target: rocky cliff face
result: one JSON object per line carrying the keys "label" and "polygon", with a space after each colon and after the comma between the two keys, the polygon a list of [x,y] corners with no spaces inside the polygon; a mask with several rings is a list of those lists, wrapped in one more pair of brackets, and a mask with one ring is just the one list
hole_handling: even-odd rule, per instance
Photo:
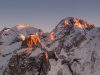
{"label": "rocky cliff face", "polygon": [[[1,51],[0,52],[0,71],[1,75],[99,75],[100,63],[100,50],[99,52],[100,44],[100,28],[95,27],[94,25],[87,22],[81,19],[70,17],[62,20],[59,23],[51,32],[54,32],[55,34],[55,40],[53,41],[45,41],[45,38],[41,39],[42,45],[42,49],[37,47],[33,50],[31,54],[28,54],[24,51],[28,49],[27,48],[23,49],[19,49],[21,44],[21,42],[16,42],[11,45],[3,45],[3,43],[0,47]],[[49,60],[47,61],[45,61],[44,56],[44,52],[42,52],[46,49],[48,52],[49,56]]]}

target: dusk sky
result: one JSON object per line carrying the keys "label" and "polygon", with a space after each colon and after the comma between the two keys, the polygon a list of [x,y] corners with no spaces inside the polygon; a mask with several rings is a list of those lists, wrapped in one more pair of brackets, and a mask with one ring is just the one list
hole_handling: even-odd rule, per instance
{"label": "dusk sky", "polygon": [[4,27],[12,27],[16,25],[17,24],[25,23],[26,24],[30,24],[34,27],[40,28],[44,30],[45,31],[50,31],[58,24],[60,20],[66,17],[75,17],[83,19],[89,22],[94,24],[96,26],[100,26],[100,0],[0,0],[0,30]]}

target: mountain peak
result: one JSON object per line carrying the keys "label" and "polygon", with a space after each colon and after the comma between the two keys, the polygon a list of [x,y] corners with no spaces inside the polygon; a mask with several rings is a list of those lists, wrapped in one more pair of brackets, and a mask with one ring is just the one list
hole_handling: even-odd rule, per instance
{"label": "mountain peak", "polygon": [[16,26],[18,29],[29,28],[32,26],[29,24],[17,24]]}
{"label": "mountain peak", "polygon": [[88,22],[83,20],[79,18],[73,17],[69,17],[62,19],[57,26],[60,27],[58,26],[70,25],[74,25],[74,27],[77,27],[82,29],[85,28],[96,27],[92,24],[88,23]]}

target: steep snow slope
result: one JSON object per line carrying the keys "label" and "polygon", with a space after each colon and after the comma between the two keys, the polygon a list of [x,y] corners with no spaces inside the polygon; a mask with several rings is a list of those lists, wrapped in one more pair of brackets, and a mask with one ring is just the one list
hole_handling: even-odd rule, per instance
{"label": "steep snow slope", "polygon": [[[48,60],[50,61],[51,67],[50,71],[45,70],[49,73],[47,74],[42,74],[45,75],[99,75],[100,65],[100,50],[99,52],[100,44],[100,28],[95,27],[94,25],[87,22],[81,19],[70,17],[62,20],[61,21],[51,32],[54,32],[55,34],[55,40],[53,41],[45,41],[45,37],[44,39],[41,39],[42,45],[44,48],[45,46],[48,51],[55,51],[55,53],[58,58],[58,60],[56,61],[53,59]],[[37,48],[28,56],[23,54],[23,52],[27,49],[24,49],[16,50],[20,47],[21,43],[19,42],[11,44],[13,45],[6,44],[7,42],[4,43],[7,45],[1,45],[0,48],[1,49],[0,52],[0,73],[1,73],[0,75],[15,75],[13,74],[22,75],[37,75],[38,71],[37,69],[41,66],[39,62],[40,62],[41,54],[41,48]],[[14,30],[22,32],[22,33],[26,34],[26,29],[31,27],[29,25],[26,27],[18,25]],[[18,59],[15,57],[17,56],[16,53],[21,57]],[[18,60],[18,65],[16,65],[16,60]],[[14,41],[12,40],[14,39],[10,40],[8,41]],[[34,31],[30,31],[30,33],[32,32]],[[24,29],[25,31],[22,30]],[[49,43],[49,47],[48,45]]]}
{"label": "steep snow slope", "polygon": [[[99,75],[100,63],[100,53],[99,55],[100,51],[99,52],[100,44],[100,32],[99,34],[100,30],[98,29],[100,29],[100,28],[96,28],[97,29],[92,29],[91,31],[87,32],[87,33],[84,37],[79,31],[79,35],[76,33],[74,33],[70,35],[64,37],[64,41],[60,41],[60,40],[55,42],[56,45],[59,41],[59,43],[57,47],[52,47],[56,49],[56,53],[57,53],[59,58],[61,57],[60,61],[55,66],[53,65],[49,75],[51,75],[53,72],[53,75],[57,75],[57,72],[59,73],[60,70],[60,72],[64,73],[60,75]],[[67,62],[66,63],[62,65],[59,65],[60,62],[61,64],[63,60]],[[67,66],[70,66],[72,70],[71,72],[70,68]],[[56,68],[58,71],[54,71]],[[62,44],[61,46],[61,42],[63,42]],[[55,44],[51,45],[52,46]],[[97,31],[99,30],[99,32]],[[62,49],[61,47],[62,45]]]}

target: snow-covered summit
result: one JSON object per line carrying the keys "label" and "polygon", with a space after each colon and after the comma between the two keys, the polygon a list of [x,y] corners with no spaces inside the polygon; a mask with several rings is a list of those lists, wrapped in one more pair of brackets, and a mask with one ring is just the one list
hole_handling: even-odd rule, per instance
{"label": "snow-covered summit", "polygon": [[1,32],[0,30],[0,38],[1,36],[0,42],[4,42],[6,45],[9,44],[19,37],[20,34],[29,35],[33,33],[39,32],[37,31],[40,30],[36,28],[31,26],[30,24],[19,24],[11,28],[9,28],[5,27]]}
{"label": "snow-covered summit", "polygon": [[73,32],[77,33],[78,32],[82,33],[82,35],[86,35],[86,33],[89,33],[87,32],[94,28],[96,27],[92,24],[90,23],[89,23],[86,21],[78,18],[72,17],[69,17],[62,19],[53,30],[52,32],[56,33],[55,34],[56,37],[57,35],[57,38],[64,35],[65,34],[69,34],[70,32],[70,36]]}
{"label": "snow-covered summit", "polygon": [[14,27],[11,28],[14,30],[16,30],[16,32],[22,33],[26,35],[29,34],[33,33],[32,32],[36,33],[38,30],[37,28],[33,27],[29,24],[18,24]]}
{"label": "snow-covered summit", "polygon": [[29,24],[18,24],[17,23],[16,28],[20,29],[25,28],[27,28],[30,27],[28,28],[33,27]]}
{"label": "snow-covered summit", "polygon": [[63,26],[66,25],[71,25],[71,24],[75,26],[75,27],[84,28],[88,28],[94,25],[90,23],[89,23],[86,21],[78,18],[72,17],[68,17],[63,19],[58,23],[57,27]]}

